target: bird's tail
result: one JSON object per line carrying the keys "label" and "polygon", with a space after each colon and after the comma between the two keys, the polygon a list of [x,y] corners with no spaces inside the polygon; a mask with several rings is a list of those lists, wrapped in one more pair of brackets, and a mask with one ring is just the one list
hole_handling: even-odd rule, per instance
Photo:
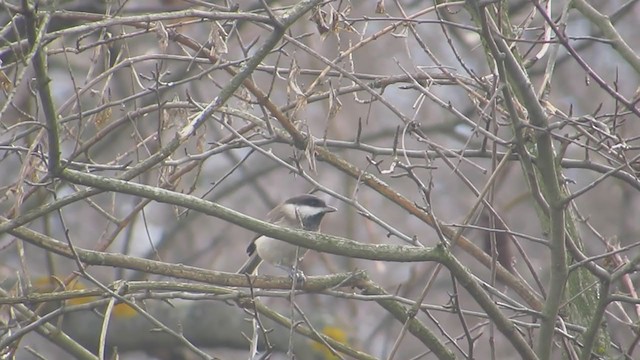
{"label": "bird's tail", "polygon": [[259,265],[261,264],[262,260],[257,254],[257,253],[252,254],[249,258],[242,266],[237,272],[237,273],[242,274],[254,274]]}

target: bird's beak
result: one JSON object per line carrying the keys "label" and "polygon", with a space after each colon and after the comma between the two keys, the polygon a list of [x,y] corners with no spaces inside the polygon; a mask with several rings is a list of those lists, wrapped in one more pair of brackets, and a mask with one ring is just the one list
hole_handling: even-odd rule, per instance
{"label": "bird's beak", "polygon": [[327,213],[336,212],[337,210],[337,208],[329,206],[327,206],[324,208],[324,212]]}

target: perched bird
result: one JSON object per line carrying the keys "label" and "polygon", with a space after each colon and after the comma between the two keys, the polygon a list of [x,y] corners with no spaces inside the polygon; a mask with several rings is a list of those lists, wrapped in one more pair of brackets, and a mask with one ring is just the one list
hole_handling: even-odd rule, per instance
{"label": "perched bird", "polygon": [[[294,280],[300,279],[304,280],[304,274],[295,268],[297,260],[305,254],[307,249],[276,239],[263,235],[258,235],[246,249],[250,257],[237,273],[253,274],[263,260],[288,272]],[[322,220],[325,214],[336,211],[336,208],[329,206],[321,199],[313,195],[305,194],[290,198],[270,211],[267,216],[267,222],[286,227],[311,231],[318,231]]]}

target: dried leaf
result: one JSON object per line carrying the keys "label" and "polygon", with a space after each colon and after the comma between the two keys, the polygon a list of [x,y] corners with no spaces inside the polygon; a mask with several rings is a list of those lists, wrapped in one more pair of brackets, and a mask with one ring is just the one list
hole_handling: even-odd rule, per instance
{"label": "dried leaf", "polygon": [[13,89],[14,86],[10,79],[9,79],[3,71],[0,71],[0,89],[1,87],[4,91],[8,93],[9,92]]}
{"label": "dried leaf", "polygon": [[204,150],[207,143],[207,140],[205,136],[205,132],[204,131],[197,137],[196,142],[196,148],[197,152],[202,153]]}
{"label": "dried leaf", "polygon": [[99,129],[103,128],[106,123],[108,123],[108,121],[111,117],[112,113],[112,108],[108,107],[106,108],[95,115],[94,120],[95,123],[97,128]]}
{"label": "dried leaf", "polygon": [[211,55],[219,55],[228,53],[228,48],[226,42],[228,36],[223,27],[217,22],[213,22],[209,35],[209,44],[211,44]]}
{"label": "dried leaf", "polygon": [[292,62],[289,74],[287,81],[288,86],[287,89],[289,93],[293,92],[297,97],[304,96],[304,93],[300,87],[297,83],[298,78],[300,73],[300,69],[296,62],[295,57]]}
{"label": "dried leaf", "polygon": [[296,99],[296,104],[294,108],[292,113],[292,117],[300,111],[307,103],[307,98],[301,88],[297,82],[299,75],[300,69],[294,58],[291,65],[291,70],[287,79],[287,92],[290,97],[291,92],[295,95]]}
{"label": "dried leaf", "polygon": [[330,31],[330,27],[327,24],[325,20],[326,13],[325,11],[318,8],[316,11],[314,11],[310,19],[312,21],[315,23],[319,34],[323,35]]}
{"label": "dried leaf", "polygon": [[188,109],[184,107],[177,107],[171,108],[166,106],[163,111],[164,124],[163,129],[167,129],[176,126],[180,127],[185,126],[189,123],[189,116]]}
{"label": "dried leaf", "polygon": [[326,124],[323,136],[323,139],[326,141],[328,134],[329,126],[332,120],[336,117],[342,106],[340,99],[336,96],[335,90],[331,85],[329,88],[329,111],[328,111]]}
{"label": "dried leaf", "polygon": [[335,90],[332,86],[329,91],[329,109],[328,116],[327,120],[329,121],[333,120],[342,107],[342,104],[340,100],[336,95]]}
{"label": "dried leaf", "polygon": [[167,50],[169,41],[168,37],[168,33],[162,22],[158,21],[156,24],[155,31],[159,41],[159,45],[160,49],[164,52]]}
{"label": "dried leaf", "polygon": [[314,173],[317,173],[317,171],[315,153],[315,144],[312,139],[309,139],[308,143],[307,141],[307,146],[305,150],[305,156],[308,162],[310,171]]}

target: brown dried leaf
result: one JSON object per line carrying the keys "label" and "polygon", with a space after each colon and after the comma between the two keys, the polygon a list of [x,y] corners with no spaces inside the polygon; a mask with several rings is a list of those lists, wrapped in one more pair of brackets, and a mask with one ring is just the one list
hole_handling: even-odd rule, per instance
{"label": "brown dried leaf", "polygon": [[160,49],[164,52],[167,50],[169,41],[168,37],[168,33],[163,23],[159,21],[156,24],[155,31],[159,41],[159,45]]}
{"label": "brown dried leaf", "polygon": [[95,115],[94,120],[95,123],[97,128],[99,129],[103,128],[106,123],[108,123],[108,121],[111,117],[112,113],[112,108],[108,107],[106,108]]}
{"label": "brown dried leaf", "polygon": [[308,143],[307,141],[307,146],[305,150],[305,158],[307,159],[309,166],[310,171],[317,174],[317,170],[315,154],[315,144],[314,142],[310,137]]}
{"label": "brown dried leaf", "polygon": [[0,86],[4,91],[8,93],[12,90],[14,86],[12,82],[6,75],[3,71],[0,71]]}
{"label": "brown dried leaf", "polygon": [[211,27],[208,41],[211,46],[211,50],[209,54],[218,56],[219,55],[228,53],[228,48],[226,42],[228,35],[222,27],[218,22],[214,22]]}
{"label": "brown dried leaf", "polygon": [[287,89],[289,95],[292,91],[297,97],[301,97],[300,96],[304,97],[304,93],[300,87],[297,83],[298,78],[300,73],[300,69],[296,62],[295,57],[292,62],[291,67],[287,81],[288,86]]}
{"label": "brown dried leaf", "polygon": [[326,33],[330,31],[330,27],[327,24],[325,20],[326,13],[325,11],[318,8],[316,11],[314,11],[310,19],[312,21],[316,24],[317,29],[320,35],[324,35]]}
{"label": "brown dried leaf", "polygon": [[342,104],[340,100],[336,95],[335,90],[332,86],[329,91],[329,111],[327,120],[329,121],[333,120],[342,107]]}
{"label": "brown dried leaf", "polygon": [[168,129],[174,126],[180,127],[185,126],[189,123],[189,116],[188,109],[183,107],[171,108],[166,107],[163,111],[164,124],[163,129]]}

